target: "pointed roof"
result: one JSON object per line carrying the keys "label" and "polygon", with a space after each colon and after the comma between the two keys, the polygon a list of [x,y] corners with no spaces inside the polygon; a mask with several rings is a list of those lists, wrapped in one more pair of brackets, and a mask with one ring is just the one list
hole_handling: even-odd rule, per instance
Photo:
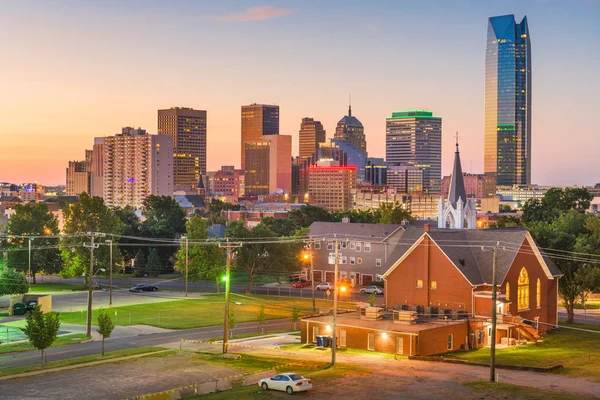
{"label": "pointed roof", "polygon": [[448,195],[448,201],[454,206],[456,206],[456,203],[460,197],[463,203],[466,203],[467,199],[462,170],[460,159],[458,144],[458,132],[457,137],[456,148],[453,171],[451,177],[450,189]]}
{"label": "pointed roof", "polygon": [[196,188],[199,189],[205,189],[205,187],[202,174],[199,174],[198,184]]}

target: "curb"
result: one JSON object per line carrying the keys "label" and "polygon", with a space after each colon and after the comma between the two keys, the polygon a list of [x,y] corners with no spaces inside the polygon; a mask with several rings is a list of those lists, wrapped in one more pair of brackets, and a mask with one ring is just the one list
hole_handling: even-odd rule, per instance
{"label": "curb", "polygon": [[[428,356],[409,356],[408,359],[411,360],[423,361],[436,362],[442,362],[456,364],[489,367],[489,363],[475,362],[459,359],[448,358]],[[522,366],[516,365],[512,365],[496,364],[495,367],[502,369],[547,373],[557,370],[562,369],[564,365],[556,365],[549,367]]]}
{"label": "curb", "polygon": [[2,376],[0,374],[0,381],[34,376],[57,372],[65,371],[110,363],[125,360],[138,358],[143,357],[149,355],[157,354],[169,351],[172,351],[172,349],[166,349],[153,352],[144,353],[121,357],[113,358],[105,360],[101,360],[90,362],[77,364],[66,366],[33,371]]}

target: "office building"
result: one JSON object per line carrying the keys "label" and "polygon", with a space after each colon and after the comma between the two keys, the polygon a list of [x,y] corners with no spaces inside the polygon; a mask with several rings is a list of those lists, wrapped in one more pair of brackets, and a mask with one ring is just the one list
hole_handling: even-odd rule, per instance
{"label": "office building", "polygon": [[407,165],[395,166],[397,165],[389,165],[387,171],[387,186],[395,192],[393,193],[416,194],[414,195],[422,194],[423,190],[423,170],[415,166]]}
{"label": "office building", "polygon": [[[488,174],[479,174],[463,173],[463,179],[467,197],[473,197],[478,199],[495,197],[496,193],[496,187],[494,178]],[[449,175],[443,177],[441,184],[441,194],[448,195],[451,181],[451,176]]]}
{"label": "office building", "polygon": [[352,166],[340,166],[339,161],[329,160],[324,159],[317,162],[317,166],[312,166],[308,168],[308,189],[309,203],[322,207],[330,211],[341,211],[352,210],[353,206],[352,196],[352,192],[356,187],[356,167]]}
{"label": "office building", "polygon": [[352,116],[351,107],[349,105],[348,115],[343,117],[337,124],[334,138],[336,139],[348,141],[354,148],[366,155],[367,153],[367,145],[363,125],[356,117]]}
{"label": "office building", "polygon": [[245,147],[244,143],[248,141],[258,141],[262,140],[263,136],[279,135],[279,106],[273,105],[257,104],[255,103],[250,105],[242,106],[241,111],[241,169],[245,170]]}
{"label": "office building", "polygon": [[158,110],[158,135],[171,135],[173,144],[173,178],[175,190],[186,190],[195,189],[198,184],[200,176],[206,174],[207,152],[207,111],[181,107],[173,107],[165,110]]}
{"label": "office building", "polygon": [[127,127],[122,129],[122,133],[104,138],[103,198],[108,207],[121,207],[129,205],[135,207],[141,207],[145,198],[150,195],[173,196],[173,139],[167,135],[150,135],[145,130]]}
{"label": "office building", "polygon": [[104,137],[94,137],[94,143],[92,153],[91,178],[91,195],[94,197],[103,197],[103,188],[104,166]]}
{"label": "office building", "polygon": [[93,150],[85,150],[85,161],[70,161],[66,170],[66,196],[77,196],[83,193],[91,194],[92,157]]}
{"label": "office building", "polygon": [[266,195],[275,192],[290,193],[292,189],[292,137],[287,135],[265,135],[258,141],[248,141],[244,143],[245,148],[246,168],[244,172],[245,180],[245,192],[246,196],[253,197],[261,195]]}
{"label": "office building", "polygon": [[386,118],[386,160],[389,165],[408,165],[420,168],[423,172],[423,194],[436,194],[440,193],[441,168],[442,119],[428,110],[409,110],[399,112],[393,112],[391,117]]}
{"label": "office building", "polygon": [[370,157],[366,159],[365,172],[364,184],[381,186],[382,185],[386,185],[387,179],[387,173],[388,167],[386,163],[383,158],[376,158]]}
{"label": "office building", "polygon": [[531,184],[531,89],[531,48],[529,31],[526,17],[517,25],[513,14],[489,18],[488,24],[485,73],[485,88],[484,163],[484,172],[494,174],[498,186],[527,185]]}
{"label": "office building", "polygon": [[317,151],[320,143],[324,143],[326,139],[326,133],[321,122],[308,117],[302,119],[299,135],[299,160],[302,161],[309,157]]}
{"label": "office building", "polygon": [[239,198],[244,196],[244,171],[234,168],[234,166],[222,166],[220,171],[207,172],[207,188],[209,196],[214,197],[224,198],[231,201],[237,201]]}

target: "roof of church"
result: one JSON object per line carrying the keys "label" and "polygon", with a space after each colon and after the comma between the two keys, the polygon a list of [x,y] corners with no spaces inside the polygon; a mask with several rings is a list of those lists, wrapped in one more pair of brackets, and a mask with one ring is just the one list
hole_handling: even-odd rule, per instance
{"label": "roof of church", "polygon": [[466,189],[465,191],[464,181],[460,159],[460,155],[457,141],[456,145],[456,149],[454,163],[453,171],[451,176],[451,180],[450,187],[448,195],[448,201],[455,207],[459,198],[462,199],[463,204],[467,202]]}

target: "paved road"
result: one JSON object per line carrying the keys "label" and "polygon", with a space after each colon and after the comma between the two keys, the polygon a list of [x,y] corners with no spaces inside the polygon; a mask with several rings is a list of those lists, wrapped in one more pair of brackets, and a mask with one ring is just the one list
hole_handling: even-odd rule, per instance
{"label": "paved road", "polygon": [[[589,310],[585,311],[583,310],[575,309],[574,322],[584,324],[591,324],[600,325],[600,310],[596,309],[597,310]],[[559,321],[567,321],[567,313],[565,309],[560,306],[558,312]]]}
{"label": "paved road", "polygon": [[[113,351],[136,347],[160,346],[167,343],[177,342],[182,339],[193,340],[205,340],[223,335],[223,326],[214,326],[194,329],[162,332],[144,335],[124,337],[105,340],[105,351]],[[97,341],[80,344],[76,344],[52,348],[48,349],[46,358],[47,362],[62,360],[75,357],[97,354],[101,353],[101,344]],[[36,351],[29,351],[0,356],[0,370],[8,368],[38,364],[40,360],[40,353]],[[257,333],[257,322],[239,323],[235,329],[235,334]],[[286,319],[270,320],[265,328],[270,331],[290,328],[290,321]]]}

